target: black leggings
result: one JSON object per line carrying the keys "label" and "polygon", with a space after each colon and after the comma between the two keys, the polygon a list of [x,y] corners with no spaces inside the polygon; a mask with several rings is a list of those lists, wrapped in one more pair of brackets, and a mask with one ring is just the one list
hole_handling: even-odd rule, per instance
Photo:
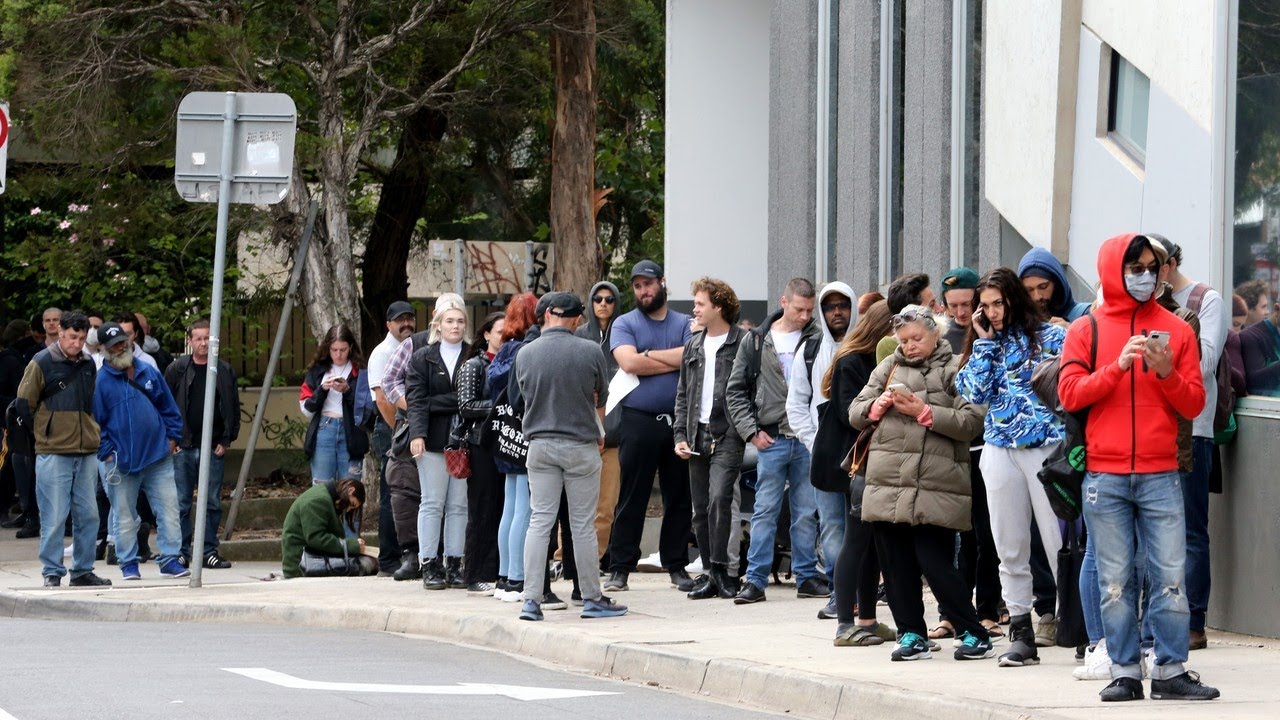
{"label": "black leggings", "polygon": [[944,608],[957,633],[968,632],[980,639],[989,639],[989,634],[979,621],[967,588],[954,564],[956,530],[930,525],[912,525],[882,522],[871,523],[878,554],[884,568],[890,608],[899,632],[912,632],[924,637],[927,633],[924,616],[923,590],[920,581],[922,573],[940,604]]}
{"label": "black leggings", "polygon": [[857,605],[857,618],[864,620],[876,620],[876,611],[880,566],[871,528],[851,510],[846,522],[842,547],[835,566],[834,591],[839,623],[854,623],[854,606]]}

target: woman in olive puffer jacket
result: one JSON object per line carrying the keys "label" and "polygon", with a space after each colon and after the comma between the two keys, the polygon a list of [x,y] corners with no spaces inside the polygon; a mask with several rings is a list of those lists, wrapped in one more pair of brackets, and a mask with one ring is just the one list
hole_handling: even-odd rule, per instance
{"label": "woman in olive puffer jacket", "polygon": [[929,658],[920,575],[924,575],[940,604],[961,634],[962,645],[955,651],[955,659],[981,659],[994,655],[987,631],[979,621],[960,574],[953,564],[956,531],[970,528],[971,487],[969,469],[969,442],[981,433],[985,408],[958,397],[954,383],[959,363],[927,308],[911,305],[892,318],[898,348],[878,366],[848,411],[851,426],[862,429],[879,419],[865,464],[866,486],[862,501],[862,520],[871,526],[884,575],[890,608],[902,637],[891,658],[896,661]]}

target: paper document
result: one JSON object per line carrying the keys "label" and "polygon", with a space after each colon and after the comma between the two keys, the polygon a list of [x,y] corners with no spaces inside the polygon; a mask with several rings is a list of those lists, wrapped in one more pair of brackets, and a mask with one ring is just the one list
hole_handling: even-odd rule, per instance
{"label": "paper document", "polygon": [[625,397],[639,385],[639,376],[621,370],[617,370],[609,385],[609,395],[606,405],[606,415],[612,412]]}

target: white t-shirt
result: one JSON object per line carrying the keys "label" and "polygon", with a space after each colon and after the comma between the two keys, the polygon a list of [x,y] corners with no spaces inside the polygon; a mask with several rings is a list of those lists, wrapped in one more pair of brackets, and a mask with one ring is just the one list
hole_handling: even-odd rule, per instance
{"label": "white t-shirt", "polygon": [[[343,394],[332,390],[326,395],[322,412],[325,416],[341,417],[343,413],[342,402]],[[350,375],[352,367],[349,362],[340,366],[332,365],[325,373],[321,379],[322,384],[334,378],[346,378]]]}
{"label": "white t-shirt", "polygon": [[372,399],[376,399],[376,389],[381,387],[387,366],[391,357],[399,346],[400,342],[389,332],[384,339],[370,354],[367,370],[367,375]]}
{"label": "white t-shirt", "polygon": [[704,366],[701,393],[699,423],[705,424],[709,423],[714,401],[714,395],[716,360],[717,353],[726,341],[728,333],[717,336],[705,336],[703,349],[704,355]]}
{"label": "white t-shirt", "polygon": [[451,380],[453,380],[454,370],[462,350],[462,343],[457,343],[453,344],[441,341],[440,349],[442,358],[445,363],[447,371]]}
{"label": "white t-shirt", "polygon": [[771,330],[774,347],[782,367],[784,379],[789,383],[791,374],[791,366],[802,336],[802,330],[797,330],[790,332],[783,332],[779,330]]}

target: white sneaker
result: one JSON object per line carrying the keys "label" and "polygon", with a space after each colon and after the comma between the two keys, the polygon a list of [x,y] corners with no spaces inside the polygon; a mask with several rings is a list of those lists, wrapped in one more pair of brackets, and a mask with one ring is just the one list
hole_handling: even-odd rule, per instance
{"label": "white sneaker", "polygon": [[[502,593],[502,597],[500,598],[503,602],[512,603],[521,602],[523,599],[522,592],[513,590],[508,590]],[[495,593],[496,596],[499,593]]]}
{"label": "white sneaker", "polygon": [[1152,677],[1153,672],[1156,662],[1155,649],[1152,647],[1142,649],[1141,663],[1143,679],[1148,679]]}
{"label": "white sneaker", "polygon": [[685,567],[686,572],[693,576],[700,574],[706,571],[701,561],[701,557],[697,557]]}
{"label": "white sneaker", "polygon": [[1086,681],[1111,680],[1111,670],[1112,663],[1106,648],[1106,642],[1104,637],[1092,650],[1087,650],[1084,664],[1074,669],[1072,674],[1075,679]]}

